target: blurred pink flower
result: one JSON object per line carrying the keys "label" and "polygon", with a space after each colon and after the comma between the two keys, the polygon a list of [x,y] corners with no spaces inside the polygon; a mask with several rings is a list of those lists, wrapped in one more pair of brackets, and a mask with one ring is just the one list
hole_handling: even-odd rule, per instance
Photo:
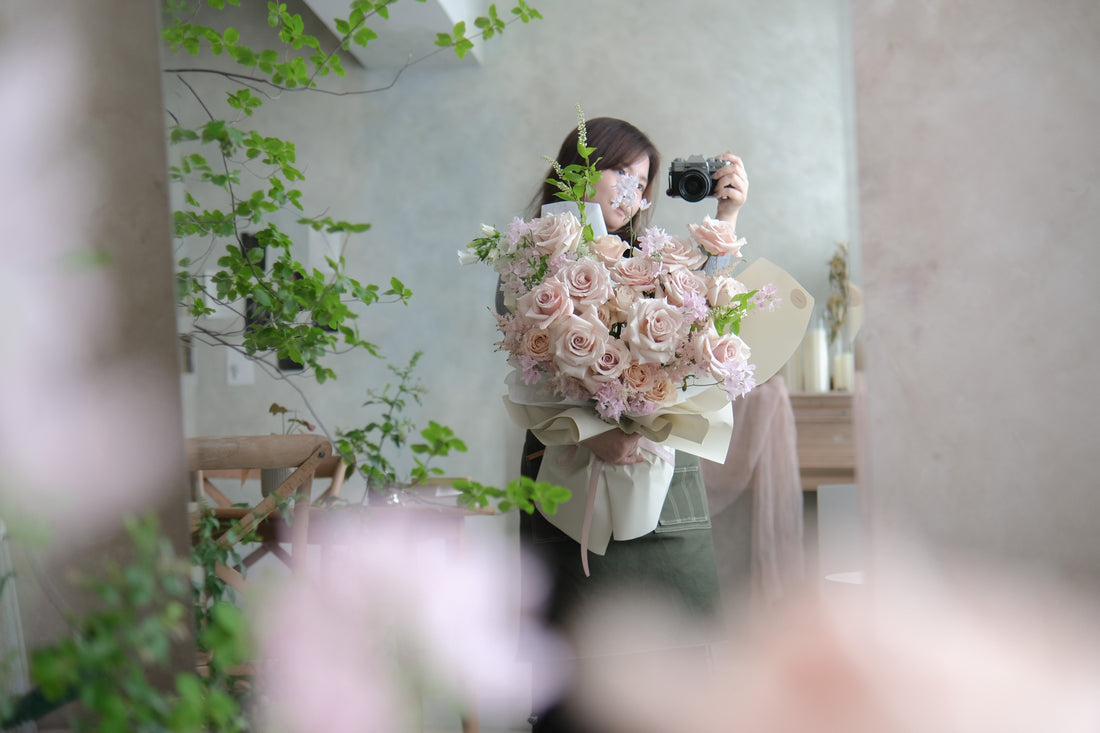
{"label": "blurred pink flower", "polygon": [[[10,528],[43,523],[65,546],[86,543],[118,529],[119,516],[164,506],[167,497],[182,501],[184,469],[179,407],[170,400],[179,394],[178,368],[174,360],[174,322],[170,296],[164,295],[164,308],[132,312],[135,301],[125,287],[135,287],[124,264],[114,259],[114,237],[136,237],[150,222],[120,217],[116,207],[128,181],[134,179],[125,161],[86,144],[110,118],[91,124],[84,117],[97,104],[84,72],[89,49],[68,24],[50,24],[32,12],[19,33],[8,33],[0,47],[0,62],[8,71],[0,81],[0,108],[20,113],[0,115],[0,152],[7,174],[0,182],[0,197],[8,212],[3,240],[5,309],[0,310],[0,466],[0,509]],[[152,255],[141,263],[150,279],[142,288],[160,288],[160,275],[161,260]],[[55,53],[32,64],[28,62],[47,37],[60,43]],[[155,240],[148,247],[152,253],[163,243]]]}
{"label": "blurred pink flower", "polygon": [[[588,659],[578,672],[584,707],[598,729],[613,733],[660,733],[689,730],[698,733],[933,733],[1031,733],[1035,731],[1095,733],[1100,727],[1100,637],[1095,630],[1095,599],[1089,602],[1057,588],[992,582],[989,571],[953,573],[950,585],[897,565],[890,586],[870,589],[855,586],[844,595],[806,596],[784,609],[771,609],[767,617],[739,624],[739,632],[717,653],[713,670],[679,649]],[[584,637],[598,643],[637,646],[679,626],[674,616],[660,617],[658,605],[636,600],[591,619]]]}
{"label": "blurred pink flower", "polygon": [[331,538],[334,546],[319,575],[299,574],[277,583],[254,601],[259,623],[262,666],[259,685],[271,729],[292,733],[323,730],[329,733],[408,730],[415,721],[422,694],[429,691],[460,706],[475,690],[482,709],[497,709],[527,698],[530,680],[516,673],[516,619],[524,623],[523,634],[550,653],[554,642],[537,627],[532,626],[515,590],[506,548],[495,545],[480,550],[467,541],[461,554],[448,547],[439,534],[439,516],[427,508],[428,519],[417,522],[386,515],[355,515],[337,527]]}

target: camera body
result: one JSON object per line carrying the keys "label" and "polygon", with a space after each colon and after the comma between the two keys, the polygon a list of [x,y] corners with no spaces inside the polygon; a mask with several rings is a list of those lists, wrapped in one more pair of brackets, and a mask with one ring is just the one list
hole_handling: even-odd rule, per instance
{"label": "camera body", "polygon": [[715,181],[712,177],[713,173],[728,164],[728,161],[718,158],[704,158],[700,155],[693,155],[686,158],[678,158],[672,161],[669,170],[669,182],[667,195],[671,197],[679,197],[689,202],[698,202],[714,193]]}

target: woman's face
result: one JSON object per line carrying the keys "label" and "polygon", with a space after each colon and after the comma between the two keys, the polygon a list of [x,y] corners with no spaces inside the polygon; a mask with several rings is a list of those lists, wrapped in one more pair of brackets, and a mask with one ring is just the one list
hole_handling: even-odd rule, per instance
{"label": "woman's face", "polygon": [[601,171],[601,176],[595,187],[595,195],[589,200],[599,203],[609,232],[615,232],[622,228],[643,205],[642,195],[649,179],[649,156],[644,153],[627,165]]}

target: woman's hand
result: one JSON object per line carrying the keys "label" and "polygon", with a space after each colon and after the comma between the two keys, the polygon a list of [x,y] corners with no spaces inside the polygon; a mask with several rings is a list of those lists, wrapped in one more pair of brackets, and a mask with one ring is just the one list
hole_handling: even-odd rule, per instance
{"label": "woman's hand", "polygon": [[730,162],[712,174],[715,181],[715,194],[718,198],[717,214],[715,218],[736,225],[737,215],[747,198],[748,184],[748,179],[742,160],[731,153],[727,152],[719,158]]}
{"label": "woman's hand", "polygon": [[618,427],[583,441],[581,443],[606,463],[621,465],[637,463],[644,460],[638,449],[638,444],[641,439],[641,434],[627,434]]}

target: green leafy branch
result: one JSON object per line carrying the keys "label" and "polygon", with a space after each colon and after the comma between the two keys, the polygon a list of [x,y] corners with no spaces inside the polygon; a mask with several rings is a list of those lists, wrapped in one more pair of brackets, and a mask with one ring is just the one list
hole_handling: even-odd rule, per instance
{"label": "green leafy branch", "polygon": [[546,180],[558,189],[555,195],[560,199],[577,203],[582,231],[582,238],[585,243],[594,240],[594,233],[591,225],[587,221],[584,202],[591,200],[596,191],[595,186],[602,174],[595,168],[600,159],[591,160],[591,156],[596,152],[596,148],[587,145],[587,136],[584,113],[578,104],[578,133],[577,150],[584,163],[562,166],[559,162],[549,157],[545,158],[551,165],[557,177]]}
{"label": "green leafy branch", "polygon": [[[273,224],[264,224],[266,216],[288,206],[303,210],[302,193],[292,184],[303,179],[292,142],[237,127],[236,123],[217,117],[188,84],[209,119],[193,129],[176,122],[168,134],[171,143],[213,146],[221,160],[214,166],[201,151],[185,152],[170,170],[172,179],[184,185],[184,206],[173,213],[177,238],[231,239],[213,277],[206,278],[205,257],[179,259],[178,294],[196,320],[193,328],[210,342],[229,344],[233,336],[243,335],[241,347],[251,357],[273,350],[277,356],[303,365],[322,383],[336,374],[318,361],[324,354],[342,349],[363,348],[377,357],[378,347],[360,337],[354,325],[358,314],[349,305],[369,306],[384,297],[405,303],[412,294],[399,280],[391,279],[389,289],[360,283],[344,274],[344,259],[329,259],[333,280],[322,286],[317,271],[307,274],[304,267],[290,256],[291,239]],[[253,79],[281,88],[314,88],[316,78],[332,71],[342,75],[337,51],[352,42],[363,46],[378,35],[364,24],[374,15],[387,19],[391,0],[355,0],[346,19],[335,20],[343,36],[331,53],[322,53],[320,41],[304,32],[304,20],[277,2],[268,2],[268,22],[286,49],[313,51],[312,58],[285,58],[273,49],[256,50],[243,43],[237,29],[219,30],[189,21],[187,4],[171,1],[165,6],[171,17],[162,34],[171,49],[196,55],[205,47],[216,55],[224,53],[239,64],[267,75]],[[233,302],[252,303],[264,315],[239,334],[211,328],[197,319],[215,314],[217,305],[233,310]],[[226,94],[226,105],[243,117],[250,117],[263,101],[246,79],[232,76],[242,87]],[[303,217],[297,221],[319,231],[349,235],[369,230],[369,224],[348,222],[327,217]],[[266,183],[246,196],[238,194],[245,162],[267,166],[256,177]],[[227,197],[229,206],[211,207],[200,204],[195,184],[213,186]],[[251,229],[263,248],[275,247],[279,259],[273,268],[263,268],[264,250],[245,245],[241,232]],[[495,7],[490,7],[489,16],[476,21],[486,39],[504,29]],[[539,13],[522,1],[512,12],[525,23]],[[214,10],[240,4],[236,0],[207,1]]]}
{"label": "green leafy branch", "polygon": [[438,33],[435,41],[436,45],[445,48],[449,47],[453,48],[458,58],[462,59],[474,46],[474,39],[479,37],[484,41],[496,35],[503,33],[508,23],[518,20],[526,24],[533,19],[542,19],[541,14],[522,0],[518,0],[518,4],[510,11],[515,17],[506,22],[500,18],[495,5],[490,5],[487,16],[480,16],[475,19],[474,24],[480,31],[471,38],[466,35],[467,27],[465,21],[457,22],[450,33]]}
{"label": "green leafy branch", "polygon": [[[277,91],[308,90],[339,95],[372,93],[388,89],[392,84],[382,87],[346,92],[321,89],[317,85],[317,78],[333,74],[342,77],[346,74],[337,52],[356,46],[365,47],[380,35],[365,23],[373,17],[389,19],[388,7],[397,0],[352,0],[347,18],[334,18],[333,23],[339,37],[332,49],[326,52],[317,38],[304,32],[304,22],[300,15],[288,12],[285,3],[268,1],[268,24],[278,30],[278,38],[291,50],[312,49],[308,57],[292,55],[285,59],[272,49],[258,51],[240,42],[240,32],[230,27],[222,32],[207,26],[189,22],[180,17],[184,3],[168,3],[173,21],[163,29],[162,35],[173,52],[181,50],[194,57],[207,47],[214,55],[225,53],[240,66],[260,72],[262,77],[206,68],[167,68],[168,73],[205,73],[218,74],[245,84],[262,84]],[[407,68],[426,60],[445,48],[452,48],[460,60],[473,48],[477,39],[486,40],[503,33],[507,25],[517,21],[525,23],[542,18],[538,10],[521,0],[509,10],[513,17],[506,21],[501,18],[495,4],[489,6],[488,15],[475,18],[474,25],[479,31],[467,36],[466,21],[457,22],[450,33],[438,33],[434,44],[440,48],[410,61],[398,71],[398,76]],[[239,0],[206,0],[211,9],[224,9],[227,4],[239,5]]]}
{"label": "green leafy branch", "polygon": [[[181,151],[170,177],[183,187],[183,206],[173,213],[176,237],[181,242],[208,239],[207,251],[178,259],[177,285],[179,300],[193,320],[192,329],[198,341],[237,349],[275,378],[284,379],[309,404],[302,390],[270,358],[295,362],[322,384],[337,375],[326,363],[326,356],[358,348],[380,358],[379,347],[361,336],[356,325],[362,308],[381,302],[407,303],[412,294],[398,278],[390,278],[389,286],[365,284],[347,275],[344,257],[328,257],[329,275],[305,267],[293,257],[293,239],[268,220],[271,214],[291,208],[304,213],[302,193],[296,186],[303,178],[293,143],[240,125],[281,92],[306,90],[336,94],[368,93],[375,90],[340,92],[321,89],[316,80],[329,74],[343,76],[339,52],[378,38],[370,19],[387,18],[392,0],[353,0],[347,17],[333,21],[340,38],[327,52],[318,39],[306,33],[303,19],[278,2],[268,2],[268,25],[275,30],[281,49],[256,49],[245,43],[236,28],[217,29],[197,23],[185,3],[169,0],[163,37],[171,50],[197,56],[203,50],[230,58],[244,72],[191,68],[171,69],[199,103],[207,118],[199,125],[185,125],[174,114],[168,140]],[[365,407],[381,408],[382,415],[361,428],[339,432],[335,443],[353,471],[359,471],[371,488],[398,483],[418,483],[443,473],[432,461],[467,447],[450,429],[433,421],[417,435],[403,412],[411,402],[419,403],[422,389],[410,381],[419,353],[404,368],[388,367],[399,376],[398,387],[370,393]],[[473,22],[477,31],[469,34],[462,23],[436,40],[437,50],[409,63],[401,70],[449,47],[461,59],[475,41],[503,33],[508,23],[542,18],[538,11],[520,0],[506,21],[494,6]],[[185,79],[187,73],[215,73],[234,83],[225,96],[226,114],[217,114]],[[301,216],[296,221],[317,231],[347,236],[368,231],[371,225],[324,216]],[[240,328],[220,328],[205,319],[219,312],[220,306],[244,323]],[[406,476],[397,471],[395,455],[410,454],[413,464]],[[216,10],[239,4],[237,0],[206,0]],[[328,433],[315,410],[309,410],[321,432]],[[200,198],[216,198],[218,206],[206,205]],[[248,191],[246,181],[259,181]]]}
{"label": "green leafy branch", "polygon": [[[248,727],[239,703],[222,685],[224,677],[217,675],[204,678],[193,672],[178,672],[173,692],[166,692],[149,681],[151,671],[168,668],[173,643],[187,637],[188,563],[177,556],[152,515],[139,520],[129,519],[124,523],[134,546],[133,559],[124,566],[110,560],[96,579],[85,578],[81,584],[98,598],[100,608],[73,622],[72,634],[31,653],[31,679],[37,688],[19,700],[5,725],[34,718],[73,699],[80,702],[84,711],[72,721],[74,730],[119,733],[134,731],[210,731],[235,733]],[[217,604],[213,623],[200,627],[200,646],[215,650],[222,663],[239,663],[245,653],[247,633],[240,611],[229,604]]]}
{"label": "green leafy branch", "polygon": [[[205,25],[185,21],[182,16],[187,6],[180,2],[167,8],[171,21],[162,30],[162,36],[173,52],[183,51],[195,57],[206,47],[215,57],[224,53],[242,67],[257,70],[267,76],[253,80],[288,89],[313,87],[316,78],[333,73],[342,77],[346,73],[336,52],[324,50],[318,37],[305,33],[305,23],[300,14],[290,13],[285,3],[268,2],[268,24],[277,31],[277,36],[286,48],[296,51],[304,49],[312,52],[307,56],[292,54],[284,56],[274,49],[257,50],[241,42],[240,32],[232,26],[221,31]],[[228,5],[240,6],[239,0],[207,0],[208,7],[222,11]]]}
{"label": "green leafy branch", "polygon": [[741,320],[754,308],[753,297],[758,291],[754,290],[749,292],[731,296],[730,304],[723,306],[717,306],[712,309],[712,316],[714,325],[718,333],[723,335],[730,334],[739,335],[740,331]]}
{"label": "green leafy branch", "polygon": [[[452,451],[466,452],[466,445],[449,428],[432,421],[419,434],[424,442],[410,443],[410,435],[414,429],[411,419],[406,416],[406,409],[412,404],[421,404],[421,395],[426,392],[425,387],[413,381],[413,373],[422,354],[418,350],[404,367],[388,366],[398,379],[396,385],[388,384],[380,391],[371,390],[363,407],[379,407],[382,411],[379,417],[360,428],[340,432],[334,444],[348,465],[349,474],[356,471],[366,479],[368,490],[381,490],[387,487],[422,483],[432,476],[442,475],[442,468],[430,465],[433,459],[449,455]],[[389,457],[391,452],[398,453],[407,447],[413,455],[414,465],[407,476],[402,475],[397,466]]]}
{"label": "green leafy branch", "polygon": [[537,482],[526,475],[510,482],[505,489],[483,485],[475,481],[463,479],[454,482],[454,487],[460,490],[459,503],[468,508],[485,508],[495,501],[497,510],[509,511],[514,508],[532,514],[537,504],[548,514],[555,514],[558,506],[571,498],[571,490],[546,482]]}

